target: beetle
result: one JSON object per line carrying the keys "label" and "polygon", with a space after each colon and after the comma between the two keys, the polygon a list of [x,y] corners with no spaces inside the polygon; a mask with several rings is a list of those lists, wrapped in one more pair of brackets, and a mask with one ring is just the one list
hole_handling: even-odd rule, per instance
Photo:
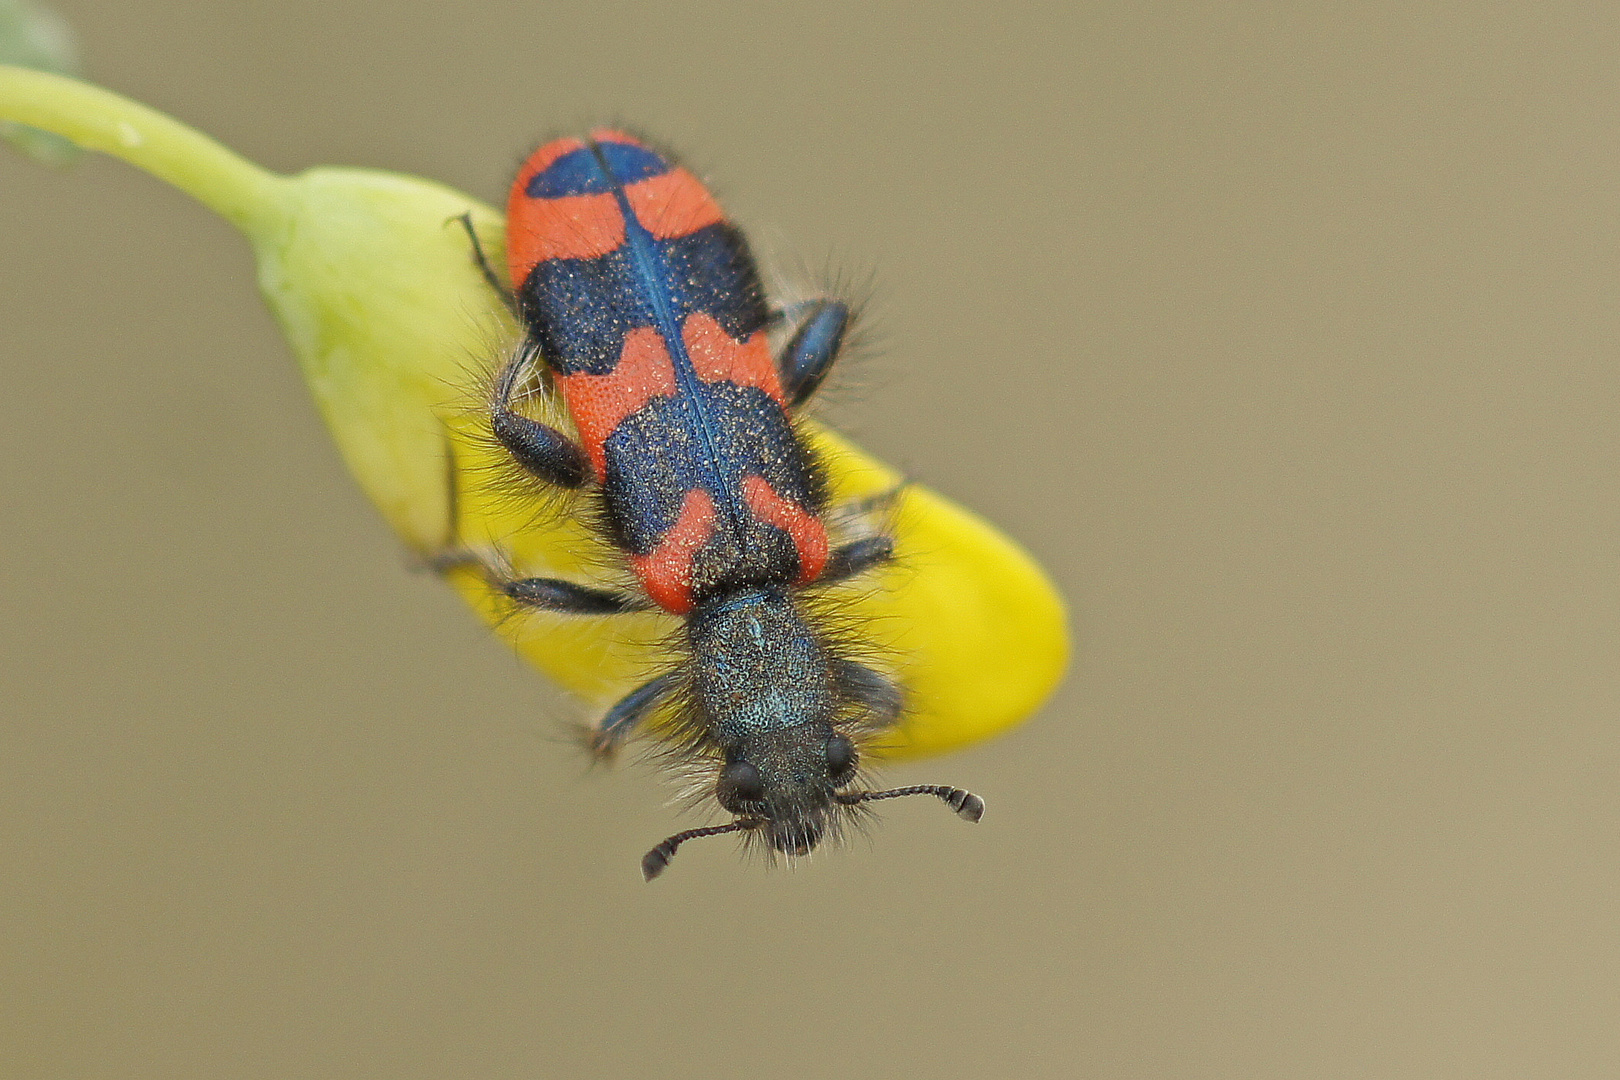
{"label": "beetle", "polygon": [[[733,831],[764,838],[771,852],[804,856],[871,801],[918,794],[937,796],[970,822],[982,818],[984,802],[967,791],[937,784],[874,791],[859,784],[860,746],[899,720],[905,703],[900,686],[860,658],[862,644],[836,629],[823,591],[893,560],[894,538],[879,529],[832,543],[826,473],[795,421],[795,413],[818,389],[839,354],[853,319],[849,304],[825,297],[773,312],[745,238],[694,174],[635,136],[606,128],[547,142],[524,161],[510,192],[507,223],[508,294],[463,218],[480,268],[517,314],[525,335],[493,380],[487,415],[492,436],[523,472],[557,488],[594,495],[601,537],[622,554],[636,586],[618,589],[553,578],[511,576],[483,563],[489,584],[520,608],[586,616],[658,610],[680,618],[676,663],[622,698],[595,725],[588,740],[595,753],[609,755],[649,719],[663,713],[670,743],[733,821],[671,835],[643,857],[643,875],[651,881],[688,839]],[[563,401],[577,435],[541,422],[522,410],[523,389],[535,380]],[[891,496],[849,508],[847,516],[869,518]],[[774,358],[767,337],[780,325],[792,331]]]}

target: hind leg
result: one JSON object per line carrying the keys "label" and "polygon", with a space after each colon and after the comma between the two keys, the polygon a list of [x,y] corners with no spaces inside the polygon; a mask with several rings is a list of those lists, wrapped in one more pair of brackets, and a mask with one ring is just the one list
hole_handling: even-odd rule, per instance
{"label": "hind leg", "polygon": [[590,466],[584,450],[570,438],[556,429],[521,414],[512,407],[512,401],[531,356],[530,350],[524,347],[507,361],[496,381],[494,399],[491,404],[491,427],[494,434],[515,461],[534,477],[564,488],[576,489],[585,485],[591,478]]}
{"label": "hind leg", "polygon": [[471,245],[475,263],[484,279],[501,300],[503,304],[514,317],[520,316],[518,303],[514,294],[501,279],[486,256],[479,238],[473,226],[471,213],[467,212],[449,220],[459,223],[465,232]]}
{"label": "hind leg", "polygon": [[[492,586],[505,591],[509,578],[487,554],[466,546],[461,535],[462,491],[461,474],[452,433],[448,425],[443,425],[446,508],[446,526],[443,541],[436,551],[423,553],[427,568],[442,575],[464,568],[480,568]],[[544,434],[531,438],[520,425],[513,443],[527,451],[528,460],[518,454],[506,440],[501,440],[531,474],[555,482],[569,478],[569,472],[530,466],[530,461],[537,460],[543,465],[552,459],[547,455],[548,437]],[[549,432],[583,457],[583,453],[552,429],[510,412],[516,419],[544,433]],[[558,610],[568,610],[567,601],[562,600]],[[508,372],[502,372],[503,386],[509,379]],[[542,600],[530,606],[542,607],[547,606]],[[523,597],[509,593],[513,599],[521,602]],[[580,585],[578,590],[591,591]]]}
{"label": "hind leg", "polygon": [[778,358],[778,369],[784,392],[790,407],[797,407],[814,394],[824,380],[842,347],[852,316],[847,304],[837,300],[821,299],[798,304],[782,314],[784,318],[798,320],[799,325]]}
{"label": "hind leg", "polygon": [[[518,350],[503,368],[498,378],[491,408],[491,427],[498,440],[524,469],[538,478],[565,488],[579,488],[589,479],[588,463],[583,451],[562,432],[520,414],[512,408],[512,400],[522,375],[533,357],[531,348],[525,347]],[[514,316],[520,315],[517,300],[502,281],[489,261],[473,226],[470,212],[451,219],[458,222],[466,233],[476,264],[485,280]]]}

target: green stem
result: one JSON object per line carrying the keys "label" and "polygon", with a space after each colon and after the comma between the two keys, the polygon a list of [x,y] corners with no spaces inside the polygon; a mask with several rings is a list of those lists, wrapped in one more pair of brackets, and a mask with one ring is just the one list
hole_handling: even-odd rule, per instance
{"label": "green stem", "polygon": [[260,168],[197,131],[161,113],[106,90],[68,78],[29,69],[0,65],[0,118],[58,134],[83,147],[113,155],[181,189],[249,234],[260,232],[278,213],[281,191],[291,180]]}

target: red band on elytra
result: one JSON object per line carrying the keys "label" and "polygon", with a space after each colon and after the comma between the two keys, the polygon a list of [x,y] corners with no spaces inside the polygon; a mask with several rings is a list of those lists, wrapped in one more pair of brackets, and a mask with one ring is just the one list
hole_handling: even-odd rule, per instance
{"label": "red band on elytra", "polygon": [[605,470],[603,443],[627,417],[638,411],[654,398],[674,395],[676,389],[673,362],[663,340],[654,328],[643,327],[632,330],[626,335],[619,359],[613,370],[606,375],[574,374],[557,377],[557,382],[600,479]]}
{"label": "red band on elytra", "polygon": [[808,584],[820,576],[828,558],[828,539],[822,523],[802,507],[778,494],[761,476],[748,476],[742,481],[744,500],[753,514],[761,520],[786,532],[793,542],[798,553],[800,565],[799,585]]}
{"label": "red band on elytra", "polygon": [[647,555],[630,558],[632,567],[650,598],[667,610],[680,615],[692,610],[692,562],[697,552],[712,536],[715,514],[713,498],[703,488],[693,488],[686,491],[678,519],[655,550]]}
{"label": "red band on elytra", "polygon": [[781,405],[784,398],[776,365],[770,354],[764,331],[758,331],[745,341],[739,342],[729,336],[714,317],[706,312],[698,311],[688,317],[683,327],[683,342],[698,377],[705,382],[727,381],[763,390]]}
{"label": "red band on elytra", "polygon": [[656,239],[673,239],[686,236],[700,229],[724,220],[724,213],[702,183],[684,168],[676,167],[665,173],[626,186],[624,192],[638,220]]}

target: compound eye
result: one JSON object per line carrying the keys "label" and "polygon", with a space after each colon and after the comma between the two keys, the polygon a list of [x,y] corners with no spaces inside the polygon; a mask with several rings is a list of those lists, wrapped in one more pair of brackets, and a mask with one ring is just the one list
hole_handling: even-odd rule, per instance
{"label": "compound eye", "polygon": [[827,742],[826,749],[829,777],[835,786],[840,786],[852,779],[858,759],[858,754],[851,740],[842,735],[834,735]]}
{"label": "compound eye", "polygon": [[727,763],[723,768],[716,786],[716,797],[724,808],[733,813],[745,813],[744,803],[756,803],[764,798],[763,780],[758,769],[747,761],[737,760]]}

